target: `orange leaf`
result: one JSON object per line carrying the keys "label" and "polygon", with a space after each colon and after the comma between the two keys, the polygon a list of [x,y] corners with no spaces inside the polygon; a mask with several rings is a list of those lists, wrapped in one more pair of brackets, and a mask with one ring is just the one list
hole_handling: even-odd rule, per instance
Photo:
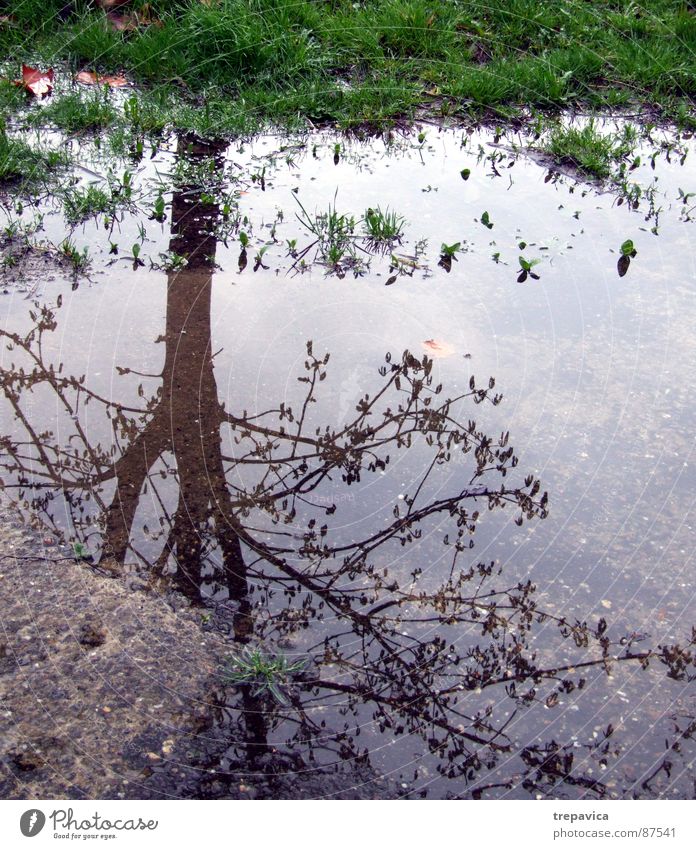
{"label": "orange leaf", "polygon": [[23,65],[22,70],[22,79],[21,84],[33,95],[39,97],[44,97],[51,93],[53,88],[54,72],[52,68],[44,72],[29,66]]}
{"label": "orange leaf", "polygon": [[76,82],[92,85],[97,84],[97,76],[94,72],[88,71],[83,70],[78,73],[75,78]]}
{"label": "orange leaf", "polygon": [[118,76],[105,76],[99,78],[99,83],[108,85],[108,86],[116,88],[126,86],[130,83],[124,76]]}
{"label": "orange leaf", "polygon": [[123,76],[100,76],[92,71],[83,71],[78,72],[75,78],[76,82],[88,85],[107,85],[111,87],[122,87],[128,85],[129,81]]}
{"label": "orange leaf", "polygon": [[433,339],[429,339],[424,341],[422,344],[431,354],[434,357],[442,358],[450,356],[456,351],[453,346],[446,342],[440,342]]}

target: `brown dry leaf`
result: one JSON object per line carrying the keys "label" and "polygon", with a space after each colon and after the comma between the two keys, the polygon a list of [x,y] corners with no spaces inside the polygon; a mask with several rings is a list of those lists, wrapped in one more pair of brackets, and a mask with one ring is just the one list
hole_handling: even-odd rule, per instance
{"label": "brown dry leaf", "polygon": [[101,76],[92,71],[83,71],[78,72],[75,78],[76,82],[88,85],[107,85],[114,88],[128,85],[129,81],[123,76]]}
{"label": "brown dry leaf", "polygon": [[138,20],[134,15],[108,12],[106,17],[110,25],[116,30],[122,32],[135,31],[138,27]]}
{"label": "brown dry leaf", "polygon": [[88,84],[92,85],[97,83],[97,76],[95,72],[87,71],[81,71],[75,76],[75,81],[81,83]]}
{"label": "brown dry leaf", "polygon": [[17,85],[22,85],[33,95],[37,97],[44,97],[50,94],[53,88],[54,82],[54,72],[52,68],[44,72],[30,66],[22,65],[22,81],[15,81]]}
{"label": "brown dry leaf", "polygon": [[5,25],[12,26],[16,26],[16,21],[13,16],[9,15],[0,15],[0,24]]}
{"label": "brown dry leaf", "polygon": [[160,27],[163,25],[161,20],[157,18],[154,12],[148,3],[145,3],[139,10],[136,16],[139,24],[143,26],[156,26]]}
{"label": "brown dry leaf", "polygon": [[455,348],[447,342],[442,342],[432,339],[423,341],[422,345],[428,350],[432,357],[442,358],[450,356],[455,353]]}
{"label": "brown dry leaf", "polygon": [[99,84],[105,84],[111,87],[117,88],[122,87],[129,85],[128,79],[123,76],[117,75],[119,76],[104,76],[99,78]]}
{"label": "brown dry leaf", "polygon": [[141,7],[137,13],[125,13],[110,11],[106,14],[107,20],[114,29],[121,32],[128,32],[136,30],[141,27],[154,26],[162,27],[162,22],[155,15],[148,3]]}

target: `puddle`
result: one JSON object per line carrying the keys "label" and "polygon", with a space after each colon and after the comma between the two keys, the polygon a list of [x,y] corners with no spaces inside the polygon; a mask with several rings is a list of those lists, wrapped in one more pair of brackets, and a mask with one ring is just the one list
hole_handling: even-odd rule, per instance
{"label": "puddle", "polygon": [[174,587],[201,609],[202,627],[226,634],[231,652],[217,722],[230,747],[209,768],[208,796],[267,772],[327,772],[349,764],[419,797],[689,797],[693,790],[694,701],[676,649],[643,668],[640,659],[652,647],[688,644],[694,619],[692,582],[693,471],[694,259],[688,195],[694,184],[693,141],[653,134],[631,179],[644,188],[635,208],[520,153],[525,137],[430,130],[425,137],[350,141],[323,134],[296,140],[266,137],[227,149],[178,139],[119,163],[99,150],[85,151],[77,187],[107,186],[118,206],[70,228],[57,201],[14,214],[20,231],[45,250],[89,252],[89,278],[14,281],[2,303],[2,477],[5,499],[81,559],[138,565],[161,587]]}

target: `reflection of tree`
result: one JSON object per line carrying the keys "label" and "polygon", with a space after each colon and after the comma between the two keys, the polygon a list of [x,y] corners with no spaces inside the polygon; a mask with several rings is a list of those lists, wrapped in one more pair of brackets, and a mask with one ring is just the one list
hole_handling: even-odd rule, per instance
{"label": "reflection of tree", "polygon": [[[693,653],[678,646],[639,651],[631,640],[610,641],[605,623],[570,622],[539,608],[531,581],[506,584],[492,564],[464,562],[483,506],[491,510],[511,504],[519,521],[546,516],[547,497],[534,477],[511,483],[518,462],[505,434],[494,440],[472,421],[460,422],[457,411],[466,403],[498,402],[493,382],[450,399],[432,382],[432,361],[406,353],[382,366],[380,388],[359,400],[352,421],[337,428],[315,425],[313,412],[329,359],[307,346],[302,401],[253,415],[231,413],[220,403],[213,367],[210,316],[218,206],[201,186],[194,181],[179,186],[173,198],[171,251],[188,259],[185,268],[168,273],[164,363],[157,393],[141,407],[116,403],[91,391],[84,379],[68,375],[46,355],[47,337],[58,326],[54,308],[38,307],[33,328],[24,335],[0,330],[15,363],[2,372],[2,388],[16,420],[13,434],[1,438],[7,490],[51,525],[60,499],[70,515],[70,534],[93,551],[99,547],[120,563],[134,557],[147,561],[154,574],[167,575],[192,599],[226,597],[231,637],[239,644],[262,646],[269,653],[284,645],[309,659],[302,673],[283,684],[287,706],[242,684],[238,697],[245,728],[240,748],[252,767],[278,740],[312,758],[366,758],[371,742],[359,739],[361,727],[421,738],[444,776],[472,778],[512,746],[506,732],[524,706],[542,702],[549,706],[585,685],[585,676],[623,659],[647,663],[658,655],[675,679],[689,676]],[[429,456],[415,491],[396,503],[388,518],[351,537],[330,524],[338,513],[339,488],[386,470],[394,455],[408,451]],[[520,757],[532,783],[563,781],[602,793],[599,782],[574,774],[573,751],[554,742],[525,748]],[[70,424],[69,439],[59,441],[51,429],[34,421],[29,396],[49,392]],[[146,492],[160,507],[151,541],[159,553],[145,556],[134,543],[136,518]],[[463,483],[449,496],[434,495],[438,471],[454,459],[468,469]],[[84,416],[87,406],[92,420],[97,407],[112,421],[113,447],[91,440]],[[223,149],[186,139],[179,147],[190,163],[219,163]],[[549,644],[563,647],[567,662],[540,662],[531,644],[540,625]],[[425,565],[445,520],[447,565],[437,578]],[[480,708],[482,693],[504,692],[494,707]]]}

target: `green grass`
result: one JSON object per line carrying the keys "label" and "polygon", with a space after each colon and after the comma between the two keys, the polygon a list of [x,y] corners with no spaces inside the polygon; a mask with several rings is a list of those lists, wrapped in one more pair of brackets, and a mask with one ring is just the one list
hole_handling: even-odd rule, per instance
{"label": "green grass", "polygon": [[90,185],[84,188],[67,188],[61,194],[66,221],[72,225],[81,223],[90,217],[109,212],[113,209],[113,200],[111,194],[94,185]]}
{"label": "green grass", "polygon": [[[687,0],[646,0],[639,4],[625,0],[505,0],[315,0],[218,0],[207,5],[197,0],[134,0],[121,11],[146,14],[145,22],[132,32],[118,32],[109,25],[104,13],[86,0],[25,0],[21,3],[0,2],[0,12],[13,15],[16,25],[0,24],[0,54],[17,73],[22,62],[50,64],[74,71],[84,68],[104,73],[125,73],[139,86],[138,105],[125,119],[149,132],[173,125],[210,135],[250,131],[270,123],[293,127],[304,122],[382,125],[424,109],[435,117],[477,116],[492,111],[506,115],[523,108],[554,110],[581,105],[595,110],[642,103],[687,123],[693,120],[693,101],[696,96],[696,14]],[[107,127],[114,122],[108,107],[72,97],[68,105],[45,110],[47,118],[69,131]],[[0,109],[12,112],[13,105],[0,90]]]}
{"label": "green grass", "polygon": [[20,191],[31,190],[44,181],[50,171],[55,171],[65,164],[65,155],[57,151],[44,151],[32,146],[21,140],[12,138],[7,134],[4,123],[0,122],[0,184],[20,184]]}
{"label": "green grass", "polygon": [[388,247],[401,239],[405,222],[404,218],[388,208],[383,211],[379,206],[375,209],[370,208],[366,210],[363,220],[363,229],[369,240],[376,248]]}
{"label": "green grass", "polygon": [[[88,248],[85,246],[81,252],[68,237],[59,246],[59,251],[71,265],[73,272],[76,276],[86,273],[91,263]],[[80,554],[76,549],[75,554],[80,557],[84,557],[84,546],[78,543],[82,551]]]}
{"label": "green grass", "polygon": [[46,104],[41,110],[32,113],[29,120],[33,123],[47,124],[52,125],[71,133],[99,130],[109,127],[117,121],[118,115],[116,108],[111,104],[106,93],[100,90],[92,90],[87,93],[77,92],[56,97]]}
{"label": "green grass", "polygon": [[280,688],[291,681],[292,676],[300,672],[306,666],[306,661],[302,660],[291,663],[284,655],[278,654],[271,655],[265,653],[260,649],[247,647],[238,655],[230,658],[223,677],[228,683],[240,685],[251,685],[253,695],[260,695],[266,692],[270,693],[277,701],[283,704],[287,704],[287,699]]}
{"label": "green grass", "polygon": [[621,133],[602,133],[597,130],[595,123],[591,121],[583,127],[559,125],[552,130],[548,138],[542,145],[542,149],[553,157],[559,164],[568,165],[585,174],[604,180],[617,172],[617,167],[632,153],[636,143],[636,134],[634,129],[628,124]]}
{"label": "green grass", "polygon": [[335,203],[329,207],[326,212],[312,214],[307,211],[296,196],[294,197],[301,211],[296,214],[297,219],[303,227],[313,238],[312,242],[303,250],[303,255],[312,249],[316,249],[316,258],[329,268],[336,268],[345,262],[355,262],[357,258],[354,233],[356,225],[354,217],[338,212]]}

